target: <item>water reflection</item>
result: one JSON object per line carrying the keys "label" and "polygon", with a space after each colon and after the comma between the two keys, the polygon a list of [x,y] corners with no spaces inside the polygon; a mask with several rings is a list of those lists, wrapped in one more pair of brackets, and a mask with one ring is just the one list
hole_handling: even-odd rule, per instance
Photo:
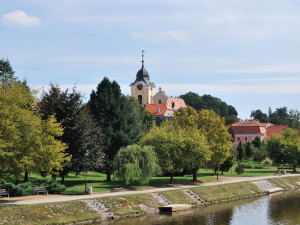
{"label": "water reflection", "polygon": [[191,211],[172,215],[164,214],[126,219],[112,222],[111,225],[123,225],[127,224],[134,225],[142,224],[149,225],[214,225],[272,225],[293,225],[300,224],[300,190],[294,190],[269,196],[264,196],[259,198],[242,200],[199,208]]}

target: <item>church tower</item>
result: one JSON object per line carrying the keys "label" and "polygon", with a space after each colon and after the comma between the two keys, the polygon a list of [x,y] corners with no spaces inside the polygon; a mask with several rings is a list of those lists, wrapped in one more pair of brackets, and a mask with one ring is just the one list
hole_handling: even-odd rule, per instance
{"label": "church tower", "polygon": [[153,98],[155,85],[154,83],[150,81],[149,73],[148,72],[144,67],[144,50],[142,50],[142,65],[141,69],[137,72],[135,81],[130,85],[131,89],[131,97],[137,99],[140,104],[152,104],[153,102]]}

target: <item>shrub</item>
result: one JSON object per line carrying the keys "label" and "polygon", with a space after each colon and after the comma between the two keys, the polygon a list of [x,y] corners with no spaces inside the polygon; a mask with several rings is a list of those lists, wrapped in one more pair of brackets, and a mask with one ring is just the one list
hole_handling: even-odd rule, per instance
{"label": "shrub", "polygon": [[46,181],[43,185],[48,192],[52,194],[59,194],[65,191],[66,189],[65,185],[63,185],[54,180],[49,180],[51,181]]}
{"label": "shrub", "polygon": [[261,166],[256,166],[253,168],[258,169],[263,169],[265,167]]}
{"label": "shrub", "polygon": [[270,158],[266,157],[264,161],[264,165],[267,166],[273,165],[271,164],[273,163],[272,160]]}
{"label": "shrub", "polygon": [[27,183],[23,183],[19,185],[18,185],[22,190],[22,195],[27,196],[27,195],[31,195],[35,194],[33,186],[34,185],[30,182],[25,182]]}
{"label": "shrub", "polygon": [[240,175],[240,174],[244,173],[244,169],[242,165],[240,164],[235,168],[235,172]]}
{"label": "shrub", "polygon": [[245,168],[250,169],[251,169],[254,167],[250,164],[240,164],[241,167],[245,169]]}
{"label": "shrub", "polygon": [[3,179],[0,184],[0,188],[5,189],[6,189],[9,194],[13,197],[18,196],[22,196],[23,192],[23,189],[21,187],[9,182],[5,182]]}

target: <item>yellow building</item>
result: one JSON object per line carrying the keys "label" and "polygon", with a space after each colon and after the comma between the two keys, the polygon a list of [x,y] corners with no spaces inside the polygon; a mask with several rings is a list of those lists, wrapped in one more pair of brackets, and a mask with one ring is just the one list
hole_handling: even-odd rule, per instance
{"label": "yellow building", "polygon": [[[138,100],[140,104],[151,104],[153,103],[153,99],[155,84],[152,82],[150,80],[148,71],[144,68],[144,55],[142,55],[142,68],[137,72],[135,81],[130,85],[131,89],[131,97],[133,97]],[[144,52],[145,51],[141,52],[144,53]]]}
{"label": "yellow building", "polygon": [[131,97],[137,99],[139,103],[146,106],[146,110],[153,114],[157,121],[157,124],[161,124],[161,122],[167,118],[173,118],[173,112],[177,110],[182,107],[186,107],[184,100],[180,98],[170,97],[166,95],[164,91],[160,87],[158,93],[154,94],[155,85],[150,79],[148,71],[144,67],[144,51],[142,51],[142,68],[137,72],[135,81],[130,85],[131,89]]}

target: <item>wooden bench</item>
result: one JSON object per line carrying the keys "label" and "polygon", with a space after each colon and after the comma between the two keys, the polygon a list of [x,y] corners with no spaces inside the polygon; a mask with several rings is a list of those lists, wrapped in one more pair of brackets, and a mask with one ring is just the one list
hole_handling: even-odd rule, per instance
{"label": "wooden bench", "polygon": [[48,196],[48,191],[43,187],[34,187],[34,190],[38,196],[39,193],[47,193]]}
{"label": "wooden bench", "polygon": [[294,166],[292,165],[286,165],[282,166],[278,166],[277,168],[278,170],[285,169],[294,169]]}
{"label": "wooden bench", "polygon": [[125,189],[122,187],[118,187],[120,188],[112,188],[111,192],[122,191]]}
{"label": "wooden bench", "polygon": [[8,196],[9,198],[9,193],[5,190],[7,189],[0,189],[0,196]]}

